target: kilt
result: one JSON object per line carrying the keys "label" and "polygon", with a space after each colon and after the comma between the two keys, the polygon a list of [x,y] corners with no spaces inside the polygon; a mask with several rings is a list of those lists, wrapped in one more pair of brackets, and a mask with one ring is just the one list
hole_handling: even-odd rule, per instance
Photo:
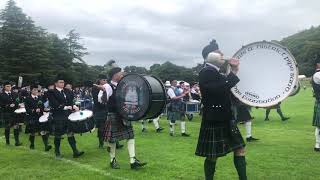
{"label": "kilt", "polygon": [[68,116],[69,116],[71,112],[69,111],[61,111],[58,113],[53,113],[52,116],[51,128],[52,131],[54,136],[61,136],[67,133],[70,133],[69,129],[70,125],[71,122],[68,120]]}
{"label": "kilt", "polygon": [[250,114],[249,108],[247,106],[241,105],[237,107],[236,110],[236,118],[237,122],[247,122],[252,120],[253,119],[251,115]]}
{"label": "kilt", "polygon": [[10,112],[11,113],[6,112],[2,112],[1,114],[2,122],[4,127],[11,127],[17,124],[18,123],[17,120],[16,115],[13,111],[12,113]]}
{"label": "kilt", "polygon": [[240,132],[236,125],[235,124],[232,132],[231,128],[232,127],[228,124],[224,122],[214,122],[206,121],[202,121],[197,145],[195,154],[198,156],[206,157],[211,158],[221,157],[237,149],[245,147],[245,144],[242,137]]}
{"label": "kilt", "polygon": [[99,128],[104,128],[105,122],[107,118],[107,112],[105,111],[95,111],[93,115],[96,127]]}
{"label": "kilt", "polygon": [[313,123],[313,126],[320,127],[320,101],[316,100],[315,103],[314,108],[313,121],[312,125]]}
{"label": "kilt", "polygon": [[26,123],[25,133],[27,134],[31,133],[29,134],[33,134],[37,132],[40,132],[40,125],[39,121],[30,121]]}
{"label": "kilt", "polygon": [[108,113],[106,122],[105,124],[105,128],[103,133],[104,135],[104,140],[108,142],[115,143],[115,142],[127,139],[134,139],[134,133],[132,125],[130,123],[127,125],[124,124],[122,119],[119,114],[113,113]]}

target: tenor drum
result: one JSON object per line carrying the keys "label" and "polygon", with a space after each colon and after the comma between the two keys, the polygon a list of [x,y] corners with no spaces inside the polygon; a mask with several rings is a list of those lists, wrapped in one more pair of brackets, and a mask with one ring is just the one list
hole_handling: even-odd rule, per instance
{"label": "tenor drum", "polygon": [[70,120],[69,127],[71,132],[78,133],[82,133],[91,132],[94,128],[93,112],[89,110],[84,110],[82,111],[78,111],[70,114],[68,118]]}
{"label": "tenor drum", "polygon": [[288,49],[278,44],[273,42],[262,41],[249,44],[243,47],[235,53],[234,57],[240,60],[240,69],[237,75],[241,81],[236,86],[232,88],[232,93],[241,101],[249,106],[260,107],[269,107],[277,104],[285,99],[296,90],[298,82],[298,68],[295,59]]}
{"label": "tenor drum", "polygon": [[43,131],[50,131],[50,126],[49,122],[50,114],[49,112],[44,112],[42,116],[40,116],[39,120],[40,126],[40,130]]}
{"label": "tenor drum", "polygon": [[165,89],[161,81],[157,78],[153,76],[146,75],[132,74],[128,74],[123,77],[117,86],[116,93],[117,105],[117,109],[121,116],[125,119],[132,121],[137,121],[143,119],[152,119],[158,117],[162,112],[166,104],[166,98]]}

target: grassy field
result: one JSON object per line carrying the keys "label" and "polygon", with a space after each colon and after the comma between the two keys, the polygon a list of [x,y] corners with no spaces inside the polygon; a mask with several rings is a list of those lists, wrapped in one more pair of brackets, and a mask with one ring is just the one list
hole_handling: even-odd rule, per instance
{"label": "grassy field", "polygon": [[[140,124],[135,124],[136,144],[136,153],[138,158],[149,163],[146,167],[138,171],[129,170],[128,153],[126,148],[118,151],[117,158],[121,166],[121,170],[112,170],[109,166],[109,157],[106,150],[97,149],[97,141],[95,133],[76,137],[79,149],[84,150],[86,154],[81,158],[73,160],[71,150],[66,139],[63,140],[62,151],[65,158],[59,161],[54,159],[53,150],[49,153],[44,153],[41,137],[36,137],[36,150],[28,150],[29,145],[26,134],[22,136],[23,147],[6,146],[3,137],[0,140],[0,179],[92,179],[126,179],[143,180],[162,179],[166,180],[183,179],[203,179],[203,159],[194,155],[200,124],[199,116],[186,124],[191,137],[187,138],[182,137],[177,134],[175,138],[168,135],[168,122],[163,118],[160,123],[165,129],[164,133],[156,134],[151,123],[147,133],[142,133]],[[319,163],[320,159],[320,153],[313,152],[314,138],[314,129],[311,125],[314,102],[310,87],[306,90],[302,90],[297,96],[288,98],[282,105],[283,112],[292,119],[282,123],[276,112],[272,110],[269,122],[264,122],[264,109],[253,109],[253,115],[255,119],[253,125],[253,136],[261,139],[261,141],[247,144],[247,164],[248,178],[254,180],[287,180],[285,179],[296,180],[320,179]],[[230,154],[224,158],[218,160],[216,172],[216,179],[224,180],[237,179],[237,175],[232,160],[234,155]],[[239,125],[244,135],[243,126]],[[178,125],[177,131],[181,130]],[[53,144],[53,138],[50,143]]]}

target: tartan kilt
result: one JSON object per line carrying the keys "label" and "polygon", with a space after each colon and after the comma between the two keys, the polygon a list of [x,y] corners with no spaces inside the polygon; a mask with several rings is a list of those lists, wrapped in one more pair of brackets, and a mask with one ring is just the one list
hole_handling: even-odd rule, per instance
{"label": "tartan kilt", "polygon": [[320,101],[318,101],[316,100],[314,107],[313,121],[312,125],[313,123],[313,126],[320,127]]}
{"label": "tartan kilt", "polygon": [[60,112],[55,114],[54,112],[52,115],[52,121],[50,122],[51,128],[52,131],[54,136],[61,136],[72,131],[69,130],[70,124],[71,123],[68,119],[69,114],[70,116],[70,112],[68,111],[63,111],[63,113]]}
{"label": "tartan kilt", "polygon": [[219,123],[205,121],[203,120],[202,122],[197,145],[195,154],[198,156],[206,157],[211,158],[221,157],[226,155],[231,152],[237,149],[245,147],[245,144],[242,137],[240,132],[236,125],[235,124],[233,130],[231,130],[231,126],[227,124],[224,122],[217,122]]}
{"label": "tartan kilt", "polygon": [[104,140],[108,142],[115,143],[115,142],[127,139],[134,139],[134,132],[131,123],[127,125],[124,125],[123,121],[120,115],[119,115],[115,113],[108,113],[107,118],[105,125],[105,128],[103,133],[104,135]]}
{"label": "tartan kilt", "polygon": [[25,133],[27,134],[31,133],[29,134],[33,134],[39,132],[40,132],[40,125],[39,121],[30,121],[32,122],[27,122],[26,124]]}
{"label": "tartan kilt", "polygon": [[238,106],[236,110],[236,118],[237,122],[247,122],[252,120],[253,119],[247,106]]}
{"label": "tartan kilt", "polygon": [[13,112],[2,112],[1,114],[2,122],[4,127],[11,127],[18,124],[16,116],[17,115]]}

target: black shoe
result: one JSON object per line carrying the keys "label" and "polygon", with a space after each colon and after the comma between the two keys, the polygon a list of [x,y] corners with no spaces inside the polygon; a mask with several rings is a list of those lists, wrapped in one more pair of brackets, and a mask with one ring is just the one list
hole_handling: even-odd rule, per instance
{"label": "black shoe", "polygon": [[33,149],[31,150],[35,149],[35,146],[34,145],[30,145],[30,149]]}
{"label": "black shoe", "polygon": [[110,147],[108,145],[107,150],[107,152],[111,153],[110,152]]}
{"label": "black shoe", "polygon": [[117,144],[116,147],[116,149],[120,149],[123,148],[124,145],[120,144]]}
{"label": "black shoe", "polygon": [[78,152],[73,154],[73,158],[77,158],[83,155],[85,153],[82,151]]}
{"label": "black shoe", "polygon": [[185,133],[180,134],[184,137],[189,137],[190,135],[186,133]]}
{"label": "black shoe", "polygon": [[120,167],[115,158],[114,157],[111,163],[110,162],[110,167],[113,169],[120,169]]}
{"label": "black shoe", "polygon": [[160,127],[157,129],[156,128],[156,132],[159,133],[165,129]]}
{"label": "black shoe", "polygon": [[320,152],[320,148],[314,148],[314,151],[319,152]]}
{"label": "black shoe", "polygon": [[23,144],[19,142],[14,144],[16,145],[14,146],[21,146]]}
{"label": "black shoe", "polygon": [[6,145],[10,145],[10,141],[6,141]]}
{"label": "black shoe", "polygon": [[53,148],[51,147],[53,146],[49,145],[45,147],[45,151],[49,151],[49,150]]}
{"label": "black shoe", "polygon": [[282,117],[282,121],[286,121],[291,118],[287,117],[284,117],[283,119]]}
{"label": "black shoe", "polygon": [[170,136],[174,136],[174,133],[172,132],[170,132]]}
{"label": "black shoe", "polygon": [[142,128],[142,132],[147,132],[147,129],[146,128]]}
{"label": "black shoe", "polygon": [[265,121],[269,121],[269,118],[265,118]]}
{"label": "black shoe", "polygon": [[138,159],[134,158],[134,163],[131,163],[130,165],[132,170],[133,169],[138,169],[146,165],[148,163],[141,163]]}
{"label": "black shoe", "polygon": [[251,136],[248,138],[246,138],[247,143],[248,142],[257,141],[260,139],[254,138]]}

